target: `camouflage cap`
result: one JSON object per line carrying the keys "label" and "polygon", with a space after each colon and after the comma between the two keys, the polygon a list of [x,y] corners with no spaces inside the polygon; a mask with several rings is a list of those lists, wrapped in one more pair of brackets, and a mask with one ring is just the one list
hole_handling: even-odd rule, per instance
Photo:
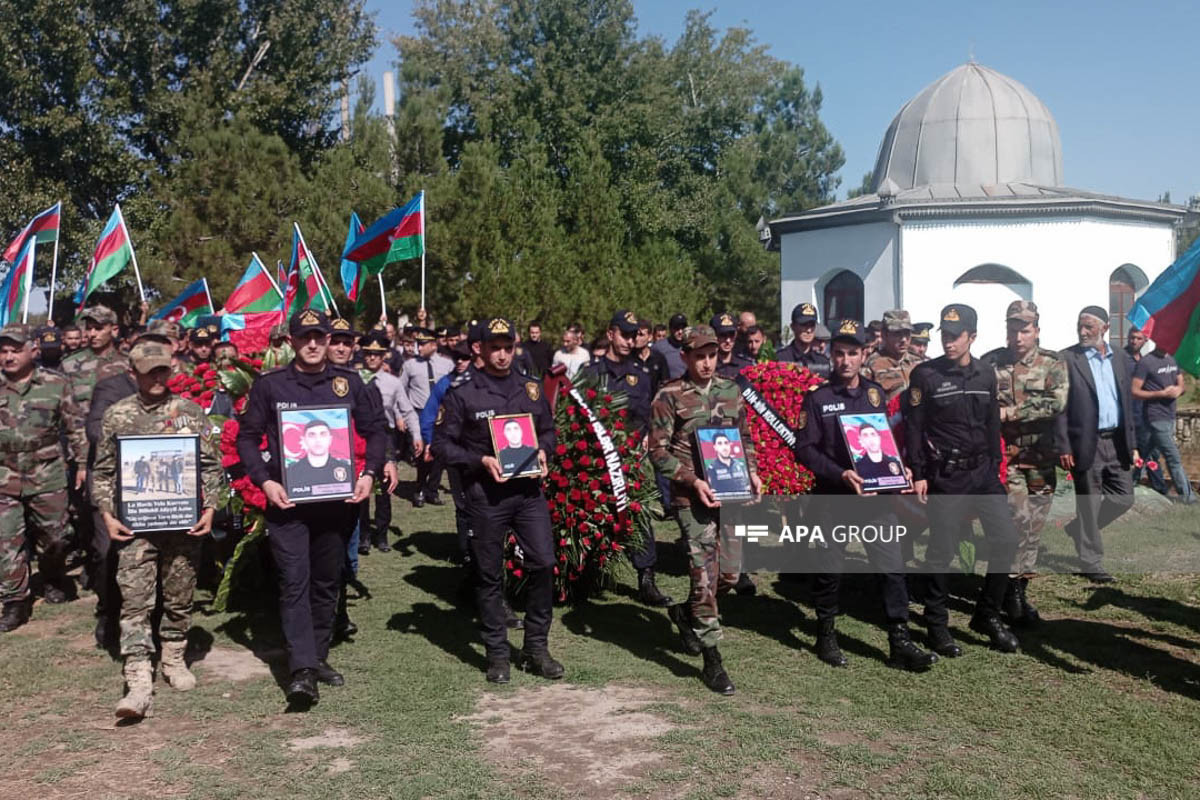
{"label": "camouflage cap", "polygon": [[50,349],[61,348],[62,344],[61,334],[57,328],[50,326],[44,326],[36,329],[34,332],[38,346],[44,349]]}
{"label": "camouflage cap", "polygon": [[84,321],[90,320],[102,324],[117,324],[117,317],[114,311],[106,306],[98,304],[86,308],[79,316],[79,320]]}
{"label": "camouflage cap", "polygon": [[728,335],[736,332],[737,328],[737,324],[732,316],[727,313],[721,313],[713,316],[710,321],[710,325],[718,336]]}
{"label": "camouflage cap", "polygon": [[145,374],[157,368],[172,366],[172,351],[169,345],[153,341],[138,341],[130,351],[130,364],[135,371],[141,374]]}
{"label": "camouflage cap", "polygon": [[26,324],[16,323],[11,323],[0,329],[0,340],[6,340],[23,345],[34,339],[34,332],[32,326]]}
{"label": "camouflage cap", "polygon": [[281,322],[271,327],[269,334],[269,339],[280,339],[288,337],[288,328],[287,324]]}
{"label": "camouflage cap", "polygon": [[178,340],[182,334],[182,329],[177,322],[161,319],[149,321],[146,330],[144,334],[165,337],[172,340]]}
{"label": "camouflage cap", "polygon": [[711,326],[705,325],[698,325],[687,328],[684,333],[682,348],[688,350],[693,350],[710,344],[717,345],[717,337],[715,332]]}
{"label": "camouflage cap", "polygon": [[911,331],[913,326],[909,312],[901,309],[892,309],[884,312],[882,320],[884,330],[893,332],[900,331]]}
{"label": "camouflage cap", "polygon": [[1038,309],[1035,303],[1031,301],[1021,300],[1017,300],[1012,302],[1008,307],[1006,313],[1006,320],[1019,320],[1024,322],[1037,324],[1039,320],[1039,314]]}

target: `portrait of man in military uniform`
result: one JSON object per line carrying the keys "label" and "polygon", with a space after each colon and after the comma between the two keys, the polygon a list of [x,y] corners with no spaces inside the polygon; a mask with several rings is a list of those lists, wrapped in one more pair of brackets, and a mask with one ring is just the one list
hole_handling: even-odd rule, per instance
{"label": "portrait of man in military uniform", "polygon": [[863,480],[863,492],[908,488],[909,482],[891,430],[883,413],[860,415],[842,415],[839,420],[849,448],[853,456],[853,468]]}
{"label": "portrait of man in military uniform", "polygon": [[[701,450],[705,475],[710,487],[719,499],[749,498],[753,495],[749,479],[749,472],[742,452],[740,432],[736,429],[711,428],[696,431]],[[705,443],[709,444],[711,451],[705,447]]]}
{"label": "portrait of man in military uniform", "polygon": [[334,407],[327,409],[289,409],[280,411],[282,439],[290,445],[295,443],[299,453],[289,447],[284,466],[285,484],[289,498],[296,502],[311,500],[326,500],[352,496],[354,480],[353,464],[351,460],[336,457],[335,453],[353,453],[347,408]]}
{"label": "portrait of man in military uniform", "polygon": [[495,417],[491,421],[491,429],[496,456],[500,463],[502,477],[507,478],[540,473],[540,465],[537,458],[536,434],[534,434],[532,417],[527,414]]}

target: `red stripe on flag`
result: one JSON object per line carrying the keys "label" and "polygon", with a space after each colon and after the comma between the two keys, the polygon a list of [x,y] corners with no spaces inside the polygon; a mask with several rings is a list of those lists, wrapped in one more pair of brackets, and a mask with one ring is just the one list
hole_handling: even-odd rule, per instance
{"label": "red stripe on flag", "polygon": [[395,239],[409,236],[423,234],[421,213],[412,213],[403,218],[398,225],[388,231],[385,235],[381,235],[356,247],[345,257],[349,260],[358,261],[367,260],[374,256],[386,253]]}
{"label": "red stripe on flag", "polygon": [[1151,316],[1143,329],[1148,338],[1152,338],[1158,346],[1169,352],[1175,352],[1188,332],[1192,312],[1200,303],[1200,274],[1183,293],[1165,305]]}

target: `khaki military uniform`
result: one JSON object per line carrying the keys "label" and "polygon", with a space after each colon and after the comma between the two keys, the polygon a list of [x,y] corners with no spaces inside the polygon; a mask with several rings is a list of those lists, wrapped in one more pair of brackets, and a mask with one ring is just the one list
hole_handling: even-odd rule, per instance
{"label": "khaki military uniform", "polygon": [[878,383],[884,390],[888,400],[901,393],[908,387],[910,372],[918,364],[923,360],[907,352],[899,359],[877,352],[867,359],[861,373],[865,377]]}

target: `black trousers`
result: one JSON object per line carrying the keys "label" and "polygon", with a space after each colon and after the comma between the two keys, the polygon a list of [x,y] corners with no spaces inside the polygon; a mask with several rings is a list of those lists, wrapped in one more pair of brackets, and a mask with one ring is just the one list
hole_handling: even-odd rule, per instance
{"label": "black trousers", "polygon": [[638,570],[655,568],[657,561],[657,550],[655,537],[652,524],[649,516],[644,514],[639,516],[636,525],[638,532],[642,538],[643,545],[641,551],[631,551],[631,564]]}
{"label": "black trousers", "polygon": [[120,595],[116,580],[117,555],[99,510],[91,506],[92,529],[88,552],[88,569],[90,586],[97,596],[96,615],[109,617],[111,623],[115,625],[120,609]]}
{"label": "black trousers", "polygon": [[481,630],[488,657],[508,657],[507,631],[503,606],[504,556],[507,533],[511,528],[523,553],[526,581],[526,611],[524,633],[524,647],[527,652],[546,651],[552,613],[554,551],[549,514],[545,499],[536,481],[529,479],[515,479],[500,485],[486,479],[469,483],[464,492],[470,515],[471,532],[470,547],[475,574],[475,591],[481,622]]}
{"label": "black trousers", "polygon": [[970,531],[973,517],[978,517],[982,525],[988,549],[988,571],[977,607],[982,612],[999,613],[1007,586],[1018,542],[1018,536],[1005,490],[999,479],[997,470],[989,461],[976,468],[935,475],[929,482],[930,506],[929,512],[930,542],[926,554],[926,569],[929,573],[925,612],[927,624],[933,626],[948,625],[949,567],[958,550],[959,541]]}
{"label": "black trousers", "polygon": [[[373,494],[359,504],[358,518],[360,529],[360,537],[369,537],[372,532],[387,532],[391,524],[392,517],[391,494],[387,493],[385,485],[383,494]],[[370,506],[373,502],[374,506],[374,521],[372,526],[371,520]]]}
{"label": "black trousers", "polygon": [[[887,501],[862,498],[861,514],[849,519],[844,517],[824,519],[818,523],[826,533],[827,545],[818,550],[816,561],[822,571],[813,577],[812,598],[818,619],[832,619],[840,613],[840,592],[845,554],[847,544],[833,541],[828,538],[835,524],[848,524],[888,526],[898,524],[894,514],[887,513],[877,516],[870,512]],[[879,579],[885,616],[889,623],[907,622],[909,601],[904,571],[904,560],[901,542],[895,541],[875,541],[862,543],[873,571]]]}
{"label": "black trousers", "polygon": [[457,468],[449,467],[447,472],[450,488],[451,497],[455,507],[455,517],[457,540],[459,555],[464,565],[469,565],[471,561],[470,545],[471,531],[470,516],[464,491],[461,473]]}
{"label": "black trousers", "polygon": [[435,455],[432,461],[426,461],[423,455],[417,459],[417,490],[426,499],[438,496],[444,466],[440,458]]}
{"label": "black trousers", "polygon": [[349,532],[358,508],[340,501],[299,505],[289,510],[270,509],[267,514],[268,540],[279,575],[280,589],[280,618],[289,656],[289,667],[292,672],[305,668],[314,668],[328,656],[339,591],[341,587]]}

